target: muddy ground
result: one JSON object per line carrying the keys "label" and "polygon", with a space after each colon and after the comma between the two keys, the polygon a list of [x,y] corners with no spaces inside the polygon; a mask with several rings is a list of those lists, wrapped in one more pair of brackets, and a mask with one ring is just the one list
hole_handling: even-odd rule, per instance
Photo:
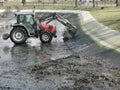
{"label": "muddy ground", "polygon": [[[80,25],[76,14],[72,14],[68,13],[70,14],[66,14],[66,16],[73,17],[69,20],[73,23],[78,27],[78,30],[75,38],[69,40],[65,42],[63,40],[62,34],[63,34],[65,27],[56,21],[52,22],[52,24],[56,25],[57,29],[57,33],[58,37],[57,38],[52,40],[51,44],[41,44],[40,40],[34,38],[28,39],[26,44],[22,45],[15,45],[9,40],[5,41],[0,38],[0,90],[120,90],[120,58],[120,54],[97,44],[88,37],[90,36],[85,35],[80,28]],[[10,32],[7,30],[0,29],[0,36],[5,32]]]}

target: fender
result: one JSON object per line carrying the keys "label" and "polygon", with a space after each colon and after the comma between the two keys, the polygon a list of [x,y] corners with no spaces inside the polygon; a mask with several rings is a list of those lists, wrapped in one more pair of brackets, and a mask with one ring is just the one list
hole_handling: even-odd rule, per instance
{"label": "fender", "polygon": [[56,29],[53,25],[45,24],[41,24],[38,26],[42,26],[40,27],[45,31],[49,31],[47,32],[53,33],[57,30]]}
{"label": "fender", "polygon": [[27,32],[28,38],[30,35],[30,33],[27,29],[25,25],[19,24],[15,24],[11,26],[14,28],[15,27],[20,27],[25,28],[23,29]]}

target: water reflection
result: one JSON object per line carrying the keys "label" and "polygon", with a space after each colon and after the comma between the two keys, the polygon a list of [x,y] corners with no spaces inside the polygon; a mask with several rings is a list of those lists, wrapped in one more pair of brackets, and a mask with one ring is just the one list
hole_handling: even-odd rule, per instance
{"label": "water reflection", "polygon": [[29,44],[18,45],[14,45],[11,49],[11,60],[15,63],[20,67],[26,67],[32,65],[39,64],[43,64],[41,63],[47,62],[51,60],[55,60],[57,59],[66,57],[71,55],[72,53],[65,44],[66,43],[56,43],[54,42],[50,44],[40,44],[33,46],[32,46]]}
{"label": "water reflection", "polygon": [[13,63],[14,62],[20,67],[25,67],[36,64],[37,63],[42,63],[46,61],[42,58],[45,53],[43,53],[41,47],[39,46],[30,46],[29,44],[25,44],[23,45],[14,45],[11,50],[11,55]]}

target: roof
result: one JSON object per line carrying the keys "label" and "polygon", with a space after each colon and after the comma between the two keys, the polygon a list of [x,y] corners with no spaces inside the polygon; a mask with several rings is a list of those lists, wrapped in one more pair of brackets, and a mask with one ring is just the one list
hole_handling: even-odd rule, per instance
{"label": "roof", "polygon": [[15,12],[15,15],[22,15],[20,14],[24,15],[22,14],[26,15],[30,14],[34,15],[34,13],[30,12]]}

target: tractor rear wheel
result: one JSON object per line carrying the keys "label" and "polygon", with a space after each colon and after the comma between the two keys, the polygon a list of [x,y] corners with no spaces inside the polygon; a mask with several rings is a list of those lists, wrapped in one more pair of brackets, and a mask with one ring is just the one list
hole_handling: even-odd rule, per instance
{"label": "tractor rear wheel", "polygon": [[13,28],[13,29],[10,33],[10,37],[11,41],[15,43],[16,44],[21,44],[25,43],[25,42],[27,39],[27,34],[25,30],[23,30],[25,29],[20,27],[17,27]]}
{"label": "tractor rear wheel", "polygon": [[41,32],[40,37],[41,42],[44,43],[50,43],[52,39],[52,37],[51,33],[47,32]]}

